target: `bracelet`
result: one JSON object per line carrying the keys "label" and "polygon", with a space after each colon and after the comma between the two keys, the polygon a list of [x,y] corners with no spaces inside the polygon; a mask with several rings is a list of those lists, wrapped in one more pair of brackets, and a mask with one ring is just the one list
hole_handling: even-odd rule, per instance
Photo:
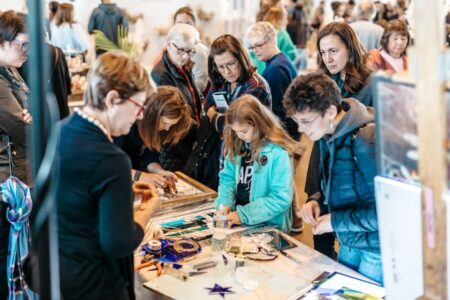
{"label": "bracelet", "polygon": [[133,181],[137,181],[139,180],[141,175],[141,171],[137,170],[136,170],[133,177]]}

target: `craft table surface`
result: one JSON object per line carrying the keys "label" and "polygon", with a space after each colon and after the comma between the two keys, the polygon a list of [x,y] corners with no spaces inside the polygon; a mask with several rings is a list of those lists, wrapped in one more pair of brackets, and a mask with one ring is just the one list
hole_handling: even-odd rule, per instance
{"label": "craft table surface", "polygon": [[[291,297],[308,287],[315,278],[325,271],[332,273],[336,271],[358,278],[368,279],[289,236],[284,235],[298,246],[285,251],[301,263],[295,262],[280,253],[275,260],[263,262],[259,261],[247,260],[245,265],[259,285],[255,291],[246,291],[242,285],[235,281],[234,272],[234,259],[232,255],[225,253],[230,262],[225,266],[220,253],[214,252],[210,246],[204,247],[202,252],[193,260],[185,265],[191,265],[208,260],[214,260],[218,262],[217,268],[209,269],[207,274],[191,277],[184,282],[169,275],[156,276],[156,272],[145,268],[136,273],[136,289],[137,299],[196,299],[223,299],[220,295],[209,295],[207,288],[212,288],[216,282],[223,287],[230,287],[234,294],[226,294],[225,299],[296,299]],[[183,209],[156,217],[160,220],[167,219],[188,214],[211,208],[211,204],[204,204],[200,207]],[[137,255],[135,263],[139,263]],[[145,282],[146,287],[142,287]]]}

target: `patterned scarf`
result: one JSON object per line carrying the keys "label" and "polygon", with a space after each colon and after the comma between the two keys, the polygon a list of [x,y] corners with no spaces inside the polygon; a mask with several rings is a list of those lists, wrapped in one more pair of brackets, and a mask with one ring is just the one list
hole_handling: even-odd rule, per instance
{"label": "patterned scarf", "polygon": [[2,196],[2,200],[8,204],[6,216],[11,225],[10,230],[8,255],[7,260],[7,273],[9,292],[9,300],[18,299],[22,300],[29,299],[38,299],[38,296],[29,288],[24,280],[22,266],[23,260],[28,253],[31,241],[30,238],[29,217],[32,207],[32,202],[29,187],[12,175],[10,178],[0,185]]}

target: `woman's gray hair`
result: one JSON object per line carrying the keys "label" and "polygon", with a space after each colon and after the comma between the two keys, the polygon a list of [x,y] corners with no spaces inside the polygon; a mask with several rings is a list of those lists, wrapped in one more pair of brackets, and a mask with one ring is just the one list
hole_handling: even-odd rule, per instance
{"label": "woman's gray hair", "polygon": [[189,42],[193,41],[194,45],[199,41],[199,32],[192,26],[185,24],[175,24],[170,30],[167,35],[167,43],[174,43],[178,46],[184,45]]}
{"label": "woman's gray hair", "polygon": [[273,25],[272,24],[268,22],[263,21],[261,22],[257,22],[250,26],[247,31],[245,35],[248,45],[248,40],[254,38],[261,37],[265,40],[263,41],[271,42],[275,44],[277,44],[277,32]]}

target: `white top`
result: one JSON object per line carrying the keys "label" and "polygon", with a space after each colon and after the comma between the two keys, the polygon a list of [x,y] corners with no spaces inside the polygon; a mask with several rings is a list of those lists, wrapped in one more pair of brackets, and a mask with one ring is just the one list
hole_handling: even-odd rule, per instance
{"label": "white top", "polygon": [[81,53],[85,51],[89,48],[89,41],[86,33],[78,22],[71,25],[67,23],[64,23],[57,27],[53,21],[50,25],[51,35],[51,43],[55,46],[61,48],[65,54],[72,54]]}

